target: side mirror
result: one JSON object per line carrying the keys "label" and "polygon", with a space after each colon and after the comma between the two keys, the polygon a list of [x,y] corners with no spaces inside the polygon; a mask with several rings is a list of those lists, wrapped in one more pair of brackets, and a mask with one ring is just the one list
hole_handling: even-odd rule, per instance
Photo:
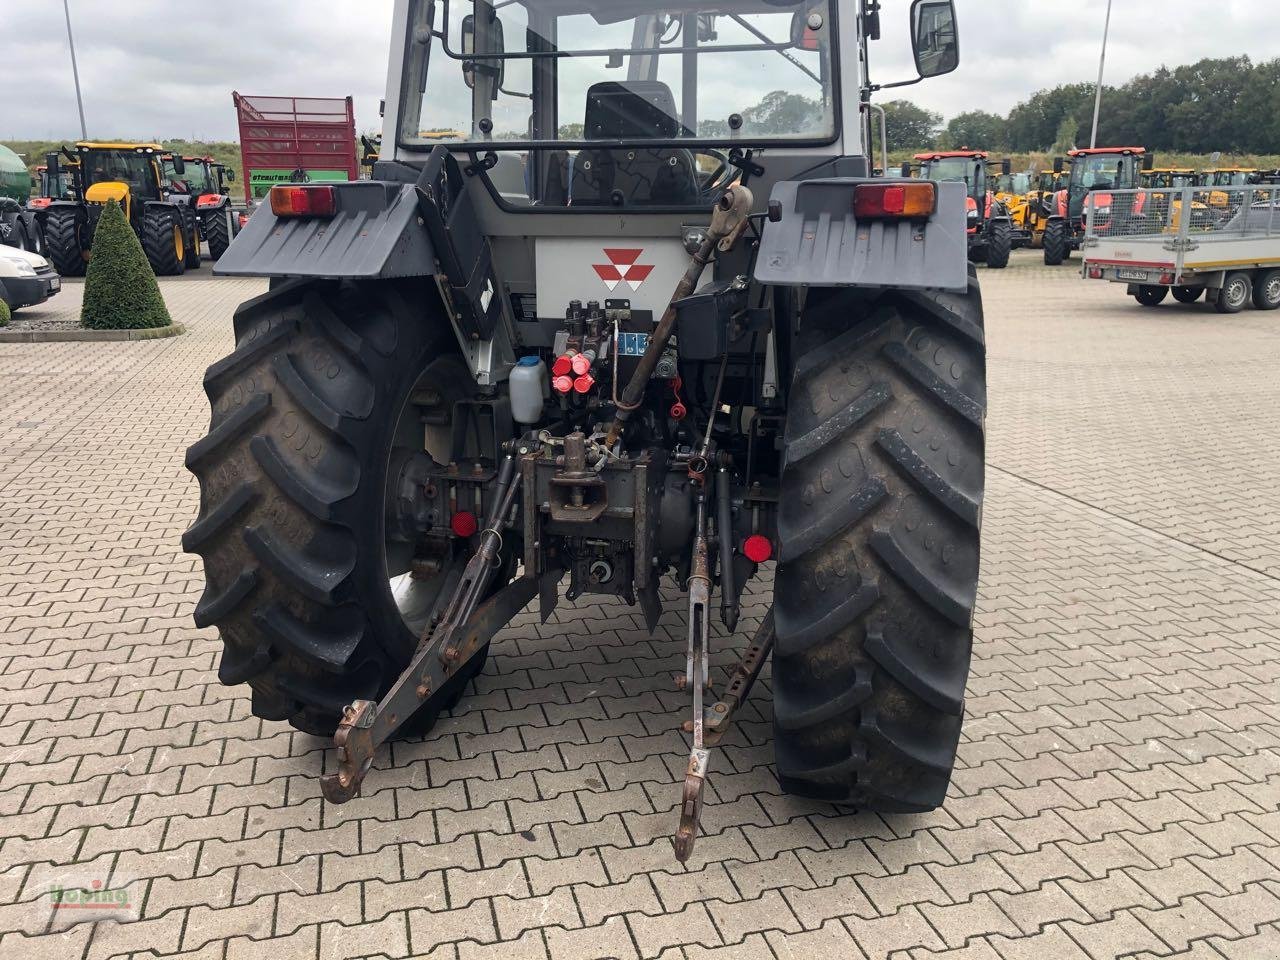
{"label": "side mirror", "polygon": [[233,168],[228,167],[224,169],[224,176],[227,182],[236,182],[236,175]]}
{"label": "side mirror", "polygon": [[46,155],[47,176],[51,185],[57,184],[61,174],[60,158],[58,152],[52,152]]}
{"label": "side mirror", "polygon": [[1054,158],[1053,165],[1053,172],[1055,175],[1059,175],[1063,172],[1064,166],[1064,159],[1060,156]]}
{"label": "side mirror", "polygon": [[[477,70],[493,75],[495,79],[492,98],[497,99],[498,88],[502,85],[505,74],[505,60],[464,59],[462,65],[465,83],[470,88],[474,88]],[[489,20],[487,41],[483,44],[485,48],[481,53],[503,53],[505,49],[503,24],[490,7],[488,13]],[[464,58],[473,56],[477,53],[476,40],[476,14],[467,14],[463,19],[461,27],[461,51]]]}
{"label": "side mirror", "polygon": [[1005,176],[1011,176],[1012,172],[1012,162],[1010,158],[1005,158],[1001,160],[1001,174]]}
{"label": "side mirror", "polygon": [[923,78],[939,76],[954,71],[959,64],[959,55],[957,23],[953,0],[914,0],[911,8],[913,53],[919,75]]}
{"label": "side mirror", "polygon": [[910,179],[912,175],[912,168],[910,162],[903,162],[901,166],[900,173],[901,178]]}
{"label": "side mirror", "polygon": [[181,156],[174,155],[172,159],[174,172],[181,177],[185,172],[185,162]]}
{"label": "side mirror", "polygon": [[1155,157],[1154,153],[1148,153],[1143,155],[1142,166],[1142,170],[1150,170],[1154,168]]}

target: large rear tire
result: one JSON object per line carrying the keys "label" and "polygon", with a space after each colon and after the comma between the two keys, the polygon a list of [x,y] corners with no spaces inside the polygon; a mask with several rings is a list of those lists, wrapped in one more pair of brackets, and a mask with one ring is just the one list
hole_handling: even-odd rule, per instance
{"label": "large rear tire", "polygon": [[[211,432],[187,451],[187,466],[201,482],[200,516],[183,537],[183,548],[203,558],[207,587],[194,612],[198,627],[216,625],[225,644],[218,675],[223,684],[251,686],[253,714],[320,735],[332,734],[346,704],[383,695],[409,662],[441,594],[446,572],[409,574],[414,547],[387,522],[387,497],[399,479],[398,454],[424,444],[424,422],[444,423],[426,432],[446,430],[453,402],[475,391],[446,318],[421,306],[438,301],[431,289],[414,281],[353,283],[290,281],[241,306],[235,315],[236,350],[208,369],[203,383],[212,408]],[[466,683],[484,664],[482,652],[426,703],[414,727],[420,730],[459,697]],[[461,540],[446,547],[458,554],[466,547]]]}
{"label": "large rear tire", "polygon": [[150,209],[144,214],[143,227],[140,239],[147,258],[157,276],[181,276],[186,270],[186,258],[185,225],[177,211],[169,208]]}
{"label": "large rear tire", "polygon": [[1012,247],[1012,228],[1010,222],[1006,220],[994,220],[990,225],[987,246],[986,264],[989,269],[1004,269],[1008,264]]}
{"label": "large rear tire", "polygon": [[200,247],[201,240],[200,221],[195,211],[188,207],[182,207],[182,214],[184,229],[184,264],[186,269],[198,269],[202,263],[202,259]]}
{"label": "large rear tire", "polygon": [[208,242],[210,258],[215,261],[221,258],[230,245],[233,234],[231,218],[234,215],[229,204],[224,208],[213,212],[203,219],[204,229],[204,234]]}
{"label": "large rear tire", "polygon": [[1045,264],[1051,266],[1059,265],[1069,258],[1070,246],[1068,226],[1066,220],[1056,219],[1049,221],[1045,228],[1042,243]]}
{"label": "large rear tire", "polygon": [[945,796],[959,738],[971,648],[984,477],[985,353],[981,296],[971,267],[967,293],[812,291],[803,315],[789,400],[778,525],[779,559],[774,596],[777,639],[773,662],[775,754],[780,782],[788,792],[882,811],[923,811],[937,807]]}
{"label": "large rear tire", "polygon": [[83,221],[76,211],[71,209],[55,209],[48,212],[44,219],[44,227],[47,256],[62,277],[76,277],[85,275],[86,267],[82,245]]}

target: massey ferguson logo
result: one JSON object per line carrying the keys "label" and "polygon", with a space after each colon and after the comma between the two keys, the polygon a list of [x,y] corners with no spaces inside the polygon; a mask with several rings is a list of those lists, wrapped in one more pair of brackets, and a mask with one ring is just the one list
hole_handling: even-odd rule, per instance
{"label": "massey ferguson logo", "polygon": [[593,268],[611,293],[622,282],[627,283],[633,292],[638,290],[654,269],[654,265],[640,264],[638,261],[643,252],[642,248],[627,249],[605,248],[603,252],[610,263],[605,264],[593,264]]}

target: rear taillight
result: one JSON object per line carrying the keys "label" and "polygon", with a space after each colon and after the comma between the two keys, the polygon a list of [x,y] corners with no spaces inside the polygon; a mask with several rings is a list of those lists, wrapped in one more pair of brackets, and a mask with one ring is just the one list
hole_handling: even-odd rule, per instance
{"label": "rear taillight", "polygon": [[278,217],[331,217],[336,214],[337,202],[337,192],[333,186],[311,186],[281,185],[272,187],[270,191],[270,203],[273,214]]}
{"label": "rear taillight", "polygon": [[1090,266],[1088,269],[1088,277],[1092,279],[1102,279],[1104,275],[1103,267],[1095,266]]}
{"label": "rear taillight", "polygon": [[221,194],[201,195],[197,200],[196,204],[198,208],[210,208],[218,206],[223,199]]}
{"label": "rear taillight", "polygon": [[51,203],[53,198],[33,198],[28,202],[31,209],[42,209],[47,208]]}
{"label": "rear taillight", "polygon": [[915,183],[863,184],[855,187],[853,201],[854,216],[858,219],[920,219],[929,217],[936,208],[936,188],[932,182]]}

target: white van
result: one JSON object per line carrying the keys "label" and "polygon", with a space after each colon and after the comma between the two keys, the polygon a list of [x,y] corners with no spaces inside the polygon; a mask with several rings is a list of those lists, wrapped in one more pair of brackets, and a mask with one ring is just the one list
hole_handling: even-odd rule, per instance
{"label": "white van", "polygon": [[12,310],[45,302],[51,296],[60,291],[61,278],[45,258],[35,253],[8,246],[0,245],[0,297]]}

